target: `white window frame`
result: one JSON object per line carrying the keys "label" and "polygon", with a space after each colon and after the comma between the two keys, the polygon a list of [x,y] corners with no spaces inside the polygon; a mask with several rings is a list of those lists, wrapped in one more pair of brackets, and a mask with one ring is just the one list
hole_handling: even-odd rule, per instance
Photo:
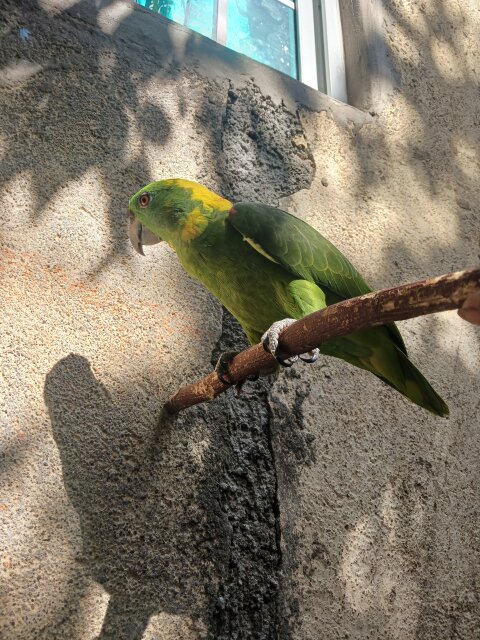
{"label": "white window frame", "polygon": [[315,89],[323,91],[329,95],[343,102],[348,102],[347,94],[345,62],[339,0],[297,0],[297,42],[299,58],[299,77],[300,81]]}

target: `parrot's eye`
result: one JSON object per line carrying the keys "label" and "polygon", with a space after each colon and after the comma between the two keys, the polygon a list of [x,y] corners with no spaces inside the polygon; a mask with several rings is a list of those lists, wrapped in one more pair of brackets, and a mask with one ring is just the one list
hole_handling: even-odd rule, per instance
{"label": "parrot's eye", "polygon": [[150,200],[150,196],[148,193],[144,193],[139,197],[138,202],[140,206],[140,207],[144,208],[149,204]]}

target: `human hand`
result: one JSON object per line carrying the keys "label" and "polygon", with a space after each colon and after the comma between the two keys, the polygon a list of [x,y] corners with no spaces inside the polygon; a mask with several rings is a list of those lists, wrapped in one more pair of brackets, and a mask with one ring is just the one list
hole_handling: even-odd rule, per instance
{"label": "human hand", "polygon": [[467,297],[462,307],[458,311],[458,315],[465,320],[476,325],[480,325],[480,292],[476,292]]}

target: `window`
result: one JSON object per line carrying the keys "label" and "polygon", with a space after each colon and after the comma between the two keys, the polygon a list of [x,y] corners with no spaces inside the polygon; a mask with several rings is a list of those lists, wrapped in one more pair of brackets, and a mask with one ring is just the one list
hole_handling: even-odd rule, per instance
{"label": "window", "polygon": [[345,71],[342,36],[338,0],[136,0],[138,4],[204,35],[227,47],[265,64],[341,100],[346,101]]}

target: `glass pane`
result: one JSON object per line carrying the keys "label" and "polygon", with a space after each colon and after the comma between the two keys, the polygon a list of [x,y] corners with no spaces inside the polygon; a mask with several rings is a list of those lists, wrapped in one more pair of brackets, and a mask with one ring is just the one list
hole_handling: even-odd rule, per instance
{"label": "glass pane", "polygon": [[211,38],[215,35],[214,20],[214,11],[217,0],[137,0],[138,4],[192,29],[207,37]]}
{"label": "glass pane", "polygon": [[258,61],[268,65],[293,77],[297,76],[294,10],[288,7],[277,0],[228,0],[227,23],[227,47],[244,54]]}

